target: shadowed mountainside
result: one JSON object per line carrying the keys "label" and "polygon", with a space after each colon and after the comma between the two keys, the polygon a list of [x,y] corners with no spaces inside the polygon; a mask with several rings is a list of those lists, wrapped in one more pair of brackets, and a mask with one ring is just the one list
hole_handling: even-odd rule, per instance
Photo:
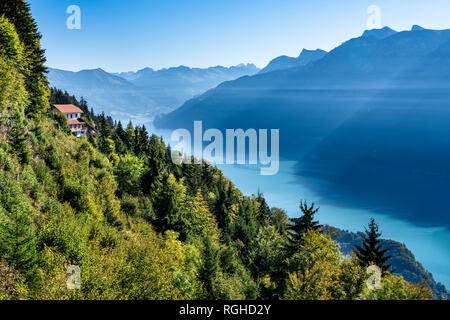
{"label": "shadowed mountainside", "polygon": [[193,120],[203,120],[203,128],[280,128],[280,155],[284,158],[298,161],[298,178],[333,204],[375,209],[424,226],[438,226],[450,228],[450,215],[446,215],[447,199],[446,190],[450,189],[450,130],[448,124],[450,120],[450,69],[441,67],[450,64],[450,30],[425,30],[415,25],[412,31],[396,32],[387,28],[367,32],[361,37],[349,40],[320,59],[304,66],[270,72],[223,83],[215,89],[189,101],[176,111],[156,119],[155,125],[165,128],[185,128],[192,130]]}

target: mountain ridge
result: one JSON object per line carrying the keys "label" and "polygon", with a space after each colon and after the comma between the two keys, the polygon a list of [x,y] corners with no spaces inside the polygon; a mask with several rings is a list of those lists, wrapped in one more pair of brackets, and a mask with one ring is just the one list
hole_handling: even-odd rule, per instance
{"label": "mountain ridge", "polygon": [[383,27],[385,28],[377,29],[367,30],[363,33],[362,37],[374,37],[378,39],[383,39],[388,37],[394,34],[398,33],[398,32],[388,27]]}
{"label": "mountain ridge", "polygon": [[241,64],[236,66],[226,67],[217,66],[205,69],[197,68],[191,68],[184,66],[158,70],[147,68],[142,69],[136,72],[110,73],[100,68],[81,70],[76,72],[50,68],[48,78],[51,86],[68,91],[79,97],[83,97],[89,100],[96,110],[103,111],[125,122],[132,120],[136,123],[150,123],[155,115],[175,109],[185,101],[213,88],[224,81],[233,80],[245,75],[258,73],[259,69],[254,64]]}
{"label": "mountain ridge", "polygon": [[303,49],[298,57],[296,58],[285,56],[280,56],[270,61],[268,65],[259,72],[261,74],[274,71],[279,70],[287,69],[306,65],[311,62],[318,60],[324,57],[327,53],[326,51],[319,49],[313,50]]}

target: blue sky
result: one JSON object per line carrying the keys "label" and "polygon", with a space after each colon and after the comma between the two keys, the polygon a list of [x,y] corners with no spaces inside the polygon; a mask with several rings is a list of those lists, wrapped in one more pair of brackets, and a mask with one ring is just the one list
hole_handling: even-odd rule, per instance
{"label": "blue sky", "polygon": [[[302,48],[330,50],[350,38],[361,35],[364,30],[369,16],[366,11],[371,4],[381,8],[381,25],[387,25],[397,30],[410,29],[413,24],[435,29],[450,29],[450,0],[308,0],[187,0],[29,0],[32,12],[43,35],[42,44],[46,51],[48,66],[75,71],[85,69],[102,68],[110,72],[137,70],[145,67],[160,68],[184,65],[192,67],[227,66],[243,63],[253,63],[262,68],[272,59],[280,55],[297,56]],[[69,30],[66,26],[67,15],[66,10],[69,5],[78,5],[81,10],[81,30]]]}

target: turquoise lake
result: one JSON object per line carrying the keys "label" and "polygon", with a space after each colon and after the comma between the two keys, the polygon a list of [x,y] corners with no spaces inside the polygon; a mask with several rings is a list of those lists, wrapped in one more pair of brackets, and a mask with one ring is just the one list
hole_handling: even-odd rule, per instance
{"label": "turquoise lake", "polygon": [[363,231],[371,216],[377,220],[383,233],[382,237],[403,243],[412,251],[416,258],[426,269],[432,273],[436,281],[443,283],[448,289],[450,285],[450,232],[444,228],[426,228],[414,225],[408,222],[394,218],[386,214],[381,214],[375,209],[365,208],[355,209],[323,204],[325,198],[316,194],[297,182],[294,169],[296,162],[292,161],[281,161],[279,174],[272,176],[261,176],[259,168],[250,166],[222,165],[218,166],[230,180],[234,182],[239,189],[247,195],[256,194],[260,190],[266,198],[270,206],[274,206],[286,210],[291,218],[299,215],[298,205],[300,200],[314,201],[320,208],[318,218],[322,224],[326,224],[354,232]]}

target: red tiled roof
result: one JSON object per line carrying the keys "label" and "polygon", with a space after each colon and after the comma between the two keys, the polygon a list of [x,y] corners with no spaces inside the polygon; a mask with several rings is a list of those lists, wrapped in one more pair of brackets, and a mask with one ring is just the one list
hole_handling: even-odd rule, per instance
{"label": "red tiled roof", "polygon": [[83,113],[83,111],[79,108],[76,106],[72,104],[65,104],[63,105],[53,105],[57,110],[63,113]]}
{"label": "red tiled roof", "polygon": [[80,124],[82,125],[86,123],[77,119],[70,119],[72,120],[68,120],[68,124],[71,125]]}

